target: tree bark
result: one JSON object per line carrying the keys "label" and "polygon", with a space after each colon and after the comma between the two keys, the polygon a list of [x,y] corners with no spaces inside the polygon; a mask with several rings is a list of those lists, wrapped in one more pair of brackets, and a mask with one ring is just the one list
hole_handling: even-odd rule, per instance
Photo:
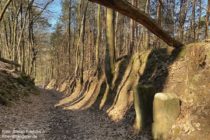
{"label": "tree bark", "polygon": [[114,11],[112,9],[108,8],[107,7],[106,24],[106,37],[107,41],[105,53],[105,70],[106,80],[108,85],[111,86],[113,74],[115,61],[115,44],[114,37],[115,39],[114,20]]}
{"label": "tree bark", "polygon": [[197,36],[197,40],[199,40],[201,32],[203,31],[201,31],[202,25],[201,27],[202,13],[202,0],[199,0],[199,19],[198,24],[199,22],[198,27]]}
{"label": "tree bark", "polygon": [[69,22],[68,27],[69,25],[68,30],[68,37],[69,39],[68,44],[69,58],[68,57],[69,61],[69,76],[71,73],[71,68],[70,70],[71,62],[71,39],[72,41],[71,36],[71,12],[72,14],[71,10],[71,6],[72,0],[70,0],[69,3]]}
{"label": "tree bark", "polygon": [[205,36],[206,40],[209,36],[208,32],[209,22],[210,8],[210,0],[208,0],[207,10],[206,15],[206,25]]}
{"label": "tree bark", "polygon": [[124,0],[89,0],[89,1],[97,3],[113,9],[121,13],[122,14],[127,16],[133,19],[138,22],[144,26],[150,31],[159,37],[164,41],[170,46],[172,46],[176,48],[183,46],[183,44],[179,41],[175,39],[172,37],[161,28],[152,18],[147,15],[142,11],[132,5],[128,2]]}
{"label": "tree bark", "polygon": [[107,38],[107,43],[109,50],[110,61],[112,73],[114,71],[115,57],[115,25],[114,27],[115,21],[115,14],[113,10],[109,8],[107,8],[107,21],[106,19],[107,23],[106,22],[107,26],[107,34],[106,32]]}
{"label": "tree bark", "polygon": [[98,8],[97,23],[97,33],[96,48],[96,63],[97,69],[98,71],[100,66],[99,63],[99,49],[101,34],[101,22],[100,24],[101,20],[101,11],[100,13],[101,9],[101,7],[99,4]]}
{"label": "tree bark", "polygon": [[9,60],[2,58],[0,58],[0,61],[6,63],[13,65],[17,67],[18,67],[22,66],[14,61]]}
{"label": "tree bark", "polygon": [[[135,35],[134,31],[135,33],[134,21],[132,18],[130,21],[130,43],[128,55],[132,56],[131,55],[133,54],[134,48],[134,33]],[[134,5],[134,0],[132,0],[132,5]]]}
{"label": "tree bark", "polygon": [[195,19],[196,21],[196,0],[193,0],[192,3],[192,22],[191,26],[192,24],[191,28],[193,36],[193,41],[195,41],[196,37],[196,24],[195,26],[196,22]]}
{"label": "tree bark", "polygon": [[82,35],[82,41],[81,56],[81,62],[80,77],[80,81],[81,85],[83,82],[83,78],[84,64],[84,47],[85,43],[84,45],[85,41],[85,30],[86,24],[85,26],[86,22],[86,17],[88,5],[88,1],[85,6],[85,7],[82,23],[82,32],[83,30]]}
{"label": "tree bark", "polygon": [[0,15],[0,23],[8,7],[12,1],[13,0],[8,0],[3,9]]}

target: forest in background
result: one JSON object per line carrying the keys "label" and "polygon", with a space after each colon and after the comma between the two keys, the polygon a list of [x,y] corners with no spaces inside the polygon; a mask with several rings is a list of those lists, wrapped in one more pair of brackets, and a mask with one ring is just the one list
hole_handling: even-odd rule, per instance
{"label": "forest in background", "polygon": [[[76,119],[67,119],[70,123],[60,123],[61,127],[72,124],[78,117],[90,118],[94,120],[95,115],[104,116],[105,112],[114,125],[121,122],[123,127],[132,124],[133,134],[142,134],[149,138],[160,139],[178,138],[187,139],[206,138],[210,136],[209,118],[210,110],[209,86],[210,63],[209,54],[210,50],[209,29],[210,0],[129,0],[49,0],[45,1],[37,0],[1,0],[0,5],[0,71],[1,77],[0,100],[3,104],[12,103],[16,96],[22,100],[22,94],[37,92],[29,90],[34,88],[34,80],[42,94],[33,100],[40,101],[43,108],[47,108],[48,113],[53,113],[51,108],[60,115],[60,112],[74,114]],[[82,110],[84,114],[92,111],[93,115],[78,115],[75,110]],[[99,116],[98,124],[100,131],[105,129],[100,126],[101,121]],[[84,122],[77,123],[83,128]],[[60,122],[61,116],[54,123]],[[61,11],[53,10],[60,7]],[[126,138],[131,136],[123,134]],[[87,136],[85,132],[81,136]],[[59,6],[54,3],[60,2]],[[52,16],[59,16],[58,19]],[[44,105],[47,100],[48,105]],[[128,127],[123,129],[127,131]]]}
{"label": "forest in background", "polygon": [[[73,75],[82,80],[83,74],[87,70],[99,69],[99,65],[102,69],[105,61],[107,39],[109,43],[109,53],[112,64],[121,57],[152,48],[163,48],[168,46],[163,41],[133,20],[109,9],[83,0],[64,0],[60,1],[62,6],[62,13],[53,30],[50,29],[49,17],[46,14],[50,15],[51,11],[46,8],[54,1],[52,0],[42,2],[34,0],[29,1],[25,0],[12,0],[6,9],[5,13],[1,13],[0,29],[1,31],[0,36],[0,53],[2,58],[9,59],[17,63],[21,64],[21,71],[36,78],[38,84],[45,84],[52,79],[64,79]],[[130,3],[144,12],[156,21],[158,25],[162,27],[167,33],[181,42],[186,44],[208,38],[209,12],[209,1],[203,0],[140,0],[131,0]],[[10,0],[1,0],[0,5],[2,10]],[[106,36],[107,32],[110,35],[109,40]]]}

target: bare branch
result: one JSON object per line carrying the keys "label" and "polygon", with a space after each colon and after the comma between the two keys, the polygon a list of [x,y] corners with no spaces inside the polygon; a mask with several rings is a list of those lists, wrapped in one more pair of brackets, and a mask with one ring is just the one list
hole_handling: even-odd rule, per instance
{"label": "bare branch", "polygon": [[8,7],[12,1],[13,0],[8,0],[3,9],[0,15],[0,23]]}

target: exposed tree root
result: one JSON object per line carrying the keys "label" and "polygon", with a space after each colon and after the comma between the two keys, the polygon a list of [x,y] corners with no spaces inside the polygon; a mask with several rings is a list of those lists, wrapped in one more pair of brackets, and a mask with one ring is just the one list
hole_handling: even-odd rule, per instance
{"label": "exposed tree root", "polygon": [[108,103],[108,105],[112,103],[113,102],[117,92],[117,89],[123,78],[123,76],[125,72],[126,68],[128,64],[128,59],[124,59],[127,57],[123,56],[125,57],[120,58],[115,65],[115,74],[114,72],[111,88],[106,82],[106,89],[102,99],[101,98],[101,102],[99,106],[99,109],[102,109],[106,103],[106,106]]}
{"label": "exposed tree root", "polygon": [[57,81],[56,86],[57,87],[55,87],[57,91],[59,91],[61,87],[63,84],[63,83],[67,82],[67,81],[66,77],[65,79],[59,80]]}
{"label": "exposed tree root", "polygon": [[48,89],[54,89],[54,88],[56,84],[56,80],[54,79],[52,79],[47,85],[45,88]]}
{"label": "exposed tree root", "polygon": [[[116,68],[113,79],[112,84],[113,89],[106,85],[106,89],[104,93],[102,93],[102,98],[100,102],[99,107],[100,109],[105,105],[107,100],[108,100],[108,96],[112,96],[112,98],[115,96],[114,102],[113,102],[111,107],[107,110],[108,116],[114,121],[118,121],[122,120],[127,111],[133,104],[133,94],[134,90],[138,84],[140,77],[140,76],[144,71],[146,63],[146,61],[150,53],[150,51],[146,52],[144,52],[140,54],[136,54],[130,61],[128,65],[127,64],[126,60],[122,59],[116,63]],[[62,106],[67,110],[81,110],[86,109],[92,106],[96,101],[101,90],[103,84],[106,83],[105,78],[105,76],[100,77],[98,81],[96,76],[90,76],[86,82],[82,85],[79,84],[79,82],[76,82],[76,86],[73,93],[69,96],[61,100],[56,106]],[[68,83],[70,83],[69,89],[70,89],[75,86],[74,81],[76,80],[72,80]]]}
{"label": "exposed tree root", "polygon": [[65,80],[59,87],[58,85],[57,91],[61,92],[61,93],[65,92],[68,87],[69,83],[69,80]]}
{"label": "exposed tree root", "polygon": [[66,97],[71,95],[73,92],[76,86],[77,81],[76,80],[74,77],[72,79],[71,77],[68,87],[64,93]]}
{"label": "exposed tree root", "polygon": [[73,100],[77,98],[81,90],[82,86],[79,81],[75,82],[77,83],[75,88],[73,92],[70,96],[63,98],[65,99],[60,100],[58,104],[54,105],[56,106],[60,106],[73,101]]}
{"label": "exposed tree root", "polygon": [[105,85],[105,76],[103,76],[98,83],[94,91],[93,92],[91,97],[90,97],[89,101],[85,103],[81,109],[83,110],[86,109],[90,108],[96,101],[98,97],[101,92],[102,88],[103,89],[102,85],[103,86],[104,83]]}
{"label": "exposed tree root", "polygon": [[[105,82],[105,77],[104,75],[100,78],[99,82],[97,76],[91,79],[89,83],[88,81],[88,86],[86,87],[88,88],[84,88],[83,93],[83,95],[78,98],[73,102],[69,104],[65,105],[64,109],[69,110],[83,110],[89,108],[95,103],[97,99],[99,94],[101,93],[102,87],[102,86]],[[83,86],[85,87],[85,85]]]}
{"label": "exposed tree root", "polygon": [[124,76],[121,77],[123,77],[121,82],[119,86],[120,87],[115,87],[117,88],[117,92],[116,96],[112,105],[107,111],[108,112],[113,108],[116,103],[118,99],[119,94],[122,88],[125,84],[128,79],[129,76],[131,72],[132,63],[134,62],[130,63],[129,63],[128,67],[126,69]]}
{"label": "exposed tree root", "polygon": [[135,90],[134,91],[134,95],[133,93],[134,99],[134,105],[136,117],[135,119],[134,126],[135,134],[137,134],[141,131],[142,127],[142,122],[143,124],[142,119],[142,118],[140,106],[140,100],[138,92],[138,87],[137,85]]}
{"label": "exposed tree root", "polygon": [[107,111],[109,117],[114,121],[118,121],[122,120],[128,109],[132,106],[133,102],[133,93],[135,89],[138,84],[140,77],[140,76],[144,71],[146,64],[145,60],[146,61],[150,53],[150,51],[135,55],[134,56],[131,60],[129,66],[128,66],[123,79],[122,82],[118,88],[117,95],[113,104]]}
{"label": "exposed tree root", "polygon": [[78,103],[86,96],[86,92],[90,89],[91,83],[94,81],[90,79],[91,80],[87,80],[84,84],[80,93],[79,94],[77,98],[76,98],[72,101],[63,105],[64,108],[71,106],[73,106],[73,105]]}
{"label": "exposed tree root", "polygon": [[100,104],[99,109],[101,110],[104,106],[107,100],[108,96],[109,93],[110,95],[111,90],[110,86],[106,83],[106,89]]}
{"label": "exposed tree root", "polygon": [[85,91],[82,97],[75,103],[74,104],[67,107],[64,107],[64,109],[69,110],[77,110],[82,108],[91,98],[94,93],[94,92],[97,87],[98,80],[94,79],[96,80],[92,80],[94,81],[90,83],[90,88],[86,90]]}
{"label": "exposed tree root", "polygon": [[[136,53],[129,62],[128,59],[122,59],[117,62],[115,71],[111,86],[111,87],[107,84],[106,80],[105,75],[98,78],[97,75],[91,76],[87,76],[86,82],[82,85],[73,78],[69,82],[69,88],[65,91],[73,91],[72,93],[66,93],[71,95],[61,100],[56,106],[63,106],[64,109],[69,110],[83,110],[91,107],[97,101],[100,92],[102,96],[99,105],[100,110],[107,102],[112,103],[112,106],[108,108],[107,113],[110,118],[114,121],[118,121],[122,120],[128,110],[133,104],[134,97],[133,95],[136,88],[139,83],[140,77],[144,72],[148,57],[151,52],[150,51],[140,53]],[[106,90],[102,92],[102,87],[106,82]],[[66,87],[66,81],[65,81],[61,87]],[[113,100],[110,102],[108,98],[114,98],[114,102]],[[75,87],[74,90],[71,89]]]}

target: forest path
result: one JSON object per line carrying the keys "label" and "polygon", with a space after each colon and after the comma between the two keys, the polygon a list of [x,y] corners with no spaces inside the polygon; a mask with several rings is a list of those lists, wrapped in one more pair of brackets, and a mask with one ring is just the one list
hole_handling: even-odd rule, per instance
{"label": "forest path", "polygon": [[[84,111],[66,111],[59,108],[55,108],[54,106],[58,101],[61,97],[61,94],[54,91],[48,91],[41,89],[41,95],[32,95],[19,101],[15,106],[11,107],[0,106],[0,139],[7,137],[10,139],[12,135],[16,135],[22,137],[28,137],[29,139],[39,137],[36,139],[43,140],[41,139],[52,140],[108,140],[118,140],[141,139],[145,140],[149,138],[141,136],[136,137],[131,134],[130,130],[130,126],[124,122],[118,123],[117,124],[112,122],[107,118],[105,114],[102,115],[102,112],[91,109]],[[17,130],[19,131],[12,131]]]}

